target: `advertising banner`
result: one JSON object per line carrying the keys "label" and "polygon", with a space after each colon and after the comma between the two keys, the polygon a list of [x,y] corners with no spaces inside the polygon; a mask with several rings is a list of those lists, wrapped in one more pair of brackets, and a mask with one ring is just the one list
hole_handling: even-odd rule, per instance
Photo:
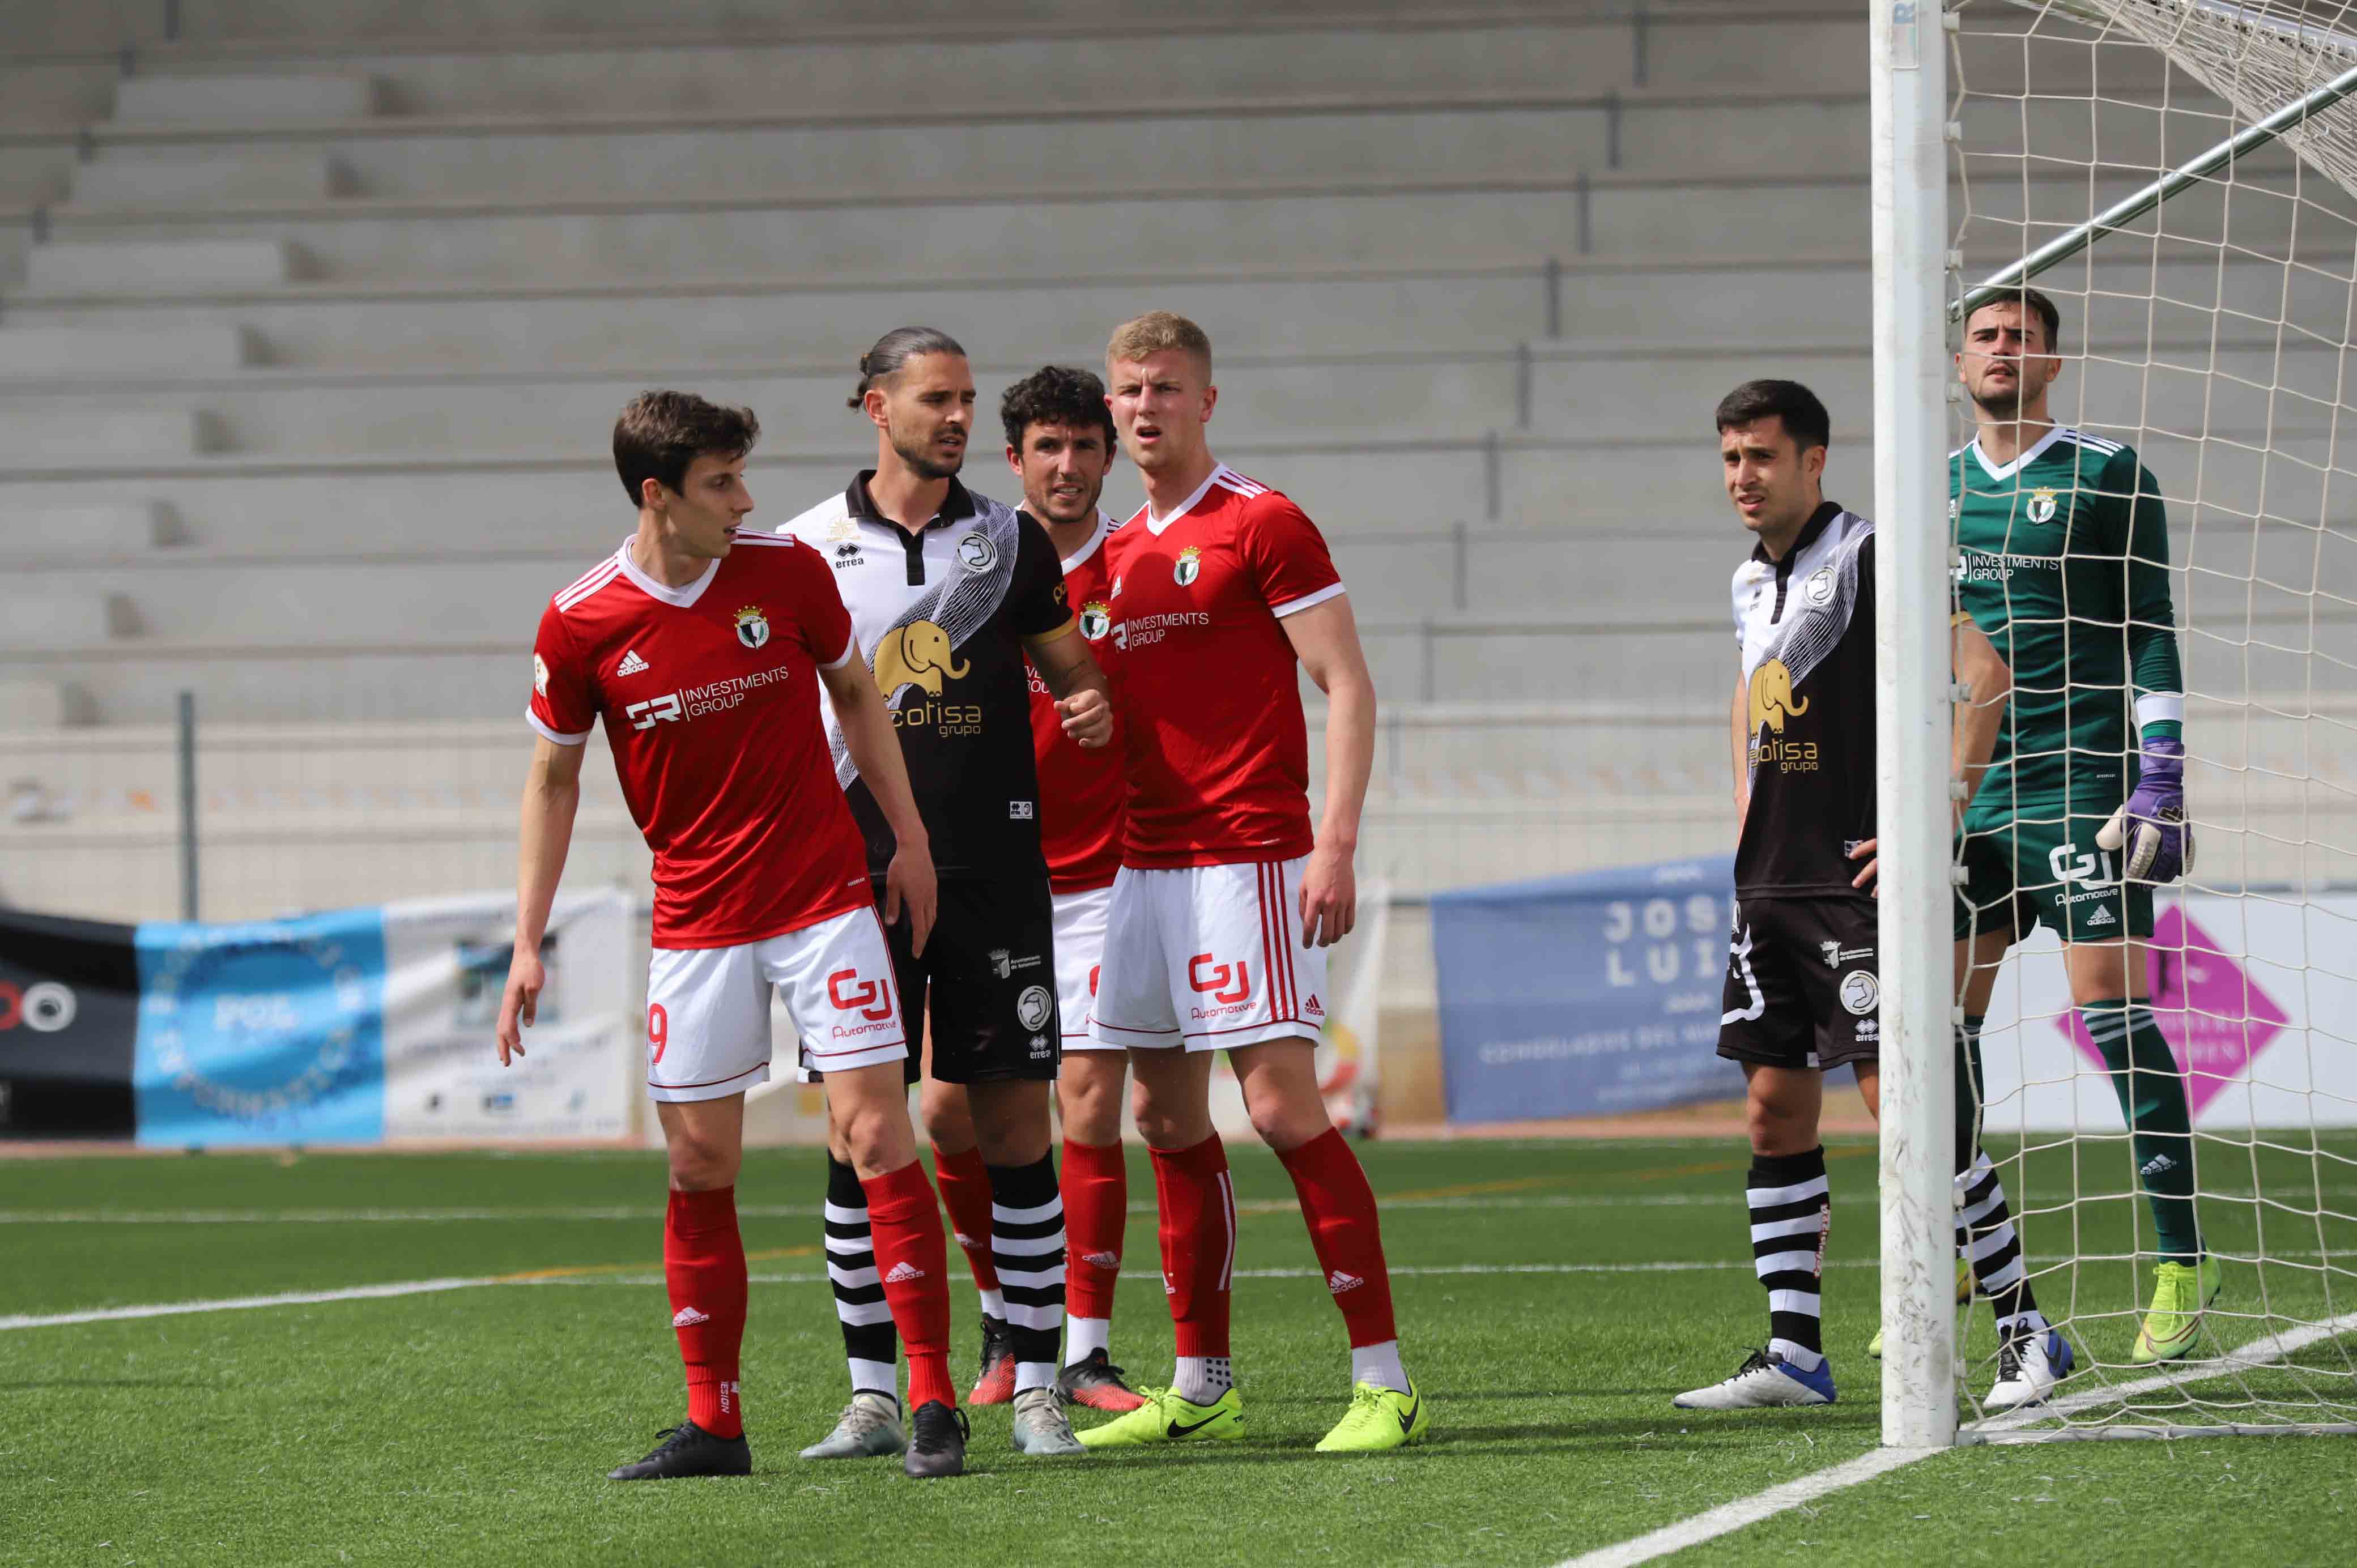
{"label": "advertising banner", "polygon": [[134,1130],[133,1068],[138,998],[138,966],[132,926],[0,910],[0,1138],[129,1137]]}
{"label": "advertising banner", "polygon": [[1715,1055],[1732,915],[1731,855],[1603,870],[1566,877],[1436,893],[1430,904],[1448,1120],[1462,1122],[1613,1115],[1742,1096],[1741,1069]]}
{"label": "advertising banner", "polygon": [[[2163,896],[2147,959],[2150,1005],[2182,1071],[2196,1128],[2220,1130],[2357,1126],[2357,891],[2330,891],[2298,899],[2257,894],[2235,897],[2201,894]],[[2118,1132],[2122,1114],[2100,1055],[2072,1008],[2060,944],[2043,927],[2006,961],[1983,1029],[1986,1126],[1994,1135],[2061,1131]]]}
{"label": "advertising banner", "polygon": [[511,901],[501,894],[425,900],[244,924],[145,924],[135,930],[141,995],[134,1069],[138,1143],[177,1147],[269,1144],[371,1144],[392,1139],[620,1138],[627,1133],[636,1050],[631,1004],[629,898],[617,892],[559,897],[543,953],[549,981],[523,1060],[500,1069],[492,1042],[512,943]]}

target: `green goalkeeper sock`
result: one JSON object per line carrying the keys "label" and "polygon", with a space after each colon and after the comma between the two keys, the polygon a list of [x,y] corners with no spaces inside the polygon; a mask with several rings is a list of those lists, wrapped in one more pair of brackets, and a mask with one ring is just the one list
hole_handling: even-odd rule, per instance
{"label": "green goalkeeper sock", "polygon": [[2193,1201],[2195,1177],[2190,1113],[2182,1076],[2148,1006],[2115,998],[2082,1005],[2080,1015],[2103,1057],[2132,1135],[2134,1155],[2164,1260],[2191,1266],[2203,1253]]}

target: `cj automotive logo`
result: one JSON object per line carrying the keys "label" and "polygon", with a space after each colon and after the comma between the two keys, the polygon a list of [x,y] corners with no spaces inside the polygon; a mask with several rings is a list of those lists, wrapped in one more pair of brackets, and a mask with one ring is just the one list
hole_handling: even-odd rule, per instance
{"label": "cj automotive logo", "polygon": [[[1231,1003],[1243,1000],[1250,993],[1248,963],[1241,961],[1232,965],[1213,962],[1213,954],[1204,952],[1193,956],[1189,961],[1189,977],[1191,987],[1198,993],[1212,994],[1217,1002]],[[1225,991],[1232,978],[1235,987],[1232,993]]]}
{"label": "cj automotive logo", "polygon": [[863,981],[855,968],[845,968],[827,975],[827,995],[838,1012],[855,1015],[862,1021],[856,1025],[838,1022],[831,1032],[836,1039],[857,1039],[896,1027],[896,1006],[882,981]]}
{"label": "cj automotive logo", "polygon": [[59,982],[44,981],[21,988],[11,983],[0,982],[0,1033],[22,1026],[38,1033],[57,1033],[71,1026],[78,1013],[78,1002],[73,991]]}

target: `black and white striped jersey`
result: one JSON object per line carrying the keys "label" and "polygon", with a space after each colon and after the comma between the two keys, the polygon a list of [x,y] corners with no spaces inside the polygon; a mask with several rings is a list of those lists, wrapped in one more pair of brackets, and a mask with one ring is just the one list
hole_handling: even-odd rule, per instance
{"label": "black and white striped jersey", "polygon": [[1859,866],[1846,853],[1875,832],[1876,741],[1872,523],[1826,501],[1780,561],[1758,546],[1733,576],[1732,601],[1747,698],[1749,803],[1736,853],[1737,894],[1847,894]]}
{"label": "black and white striped jersey", "polygon": [[[778,529],[810,544],[826,560],[854,625],[856,641],[890,710],[937,870],[942,875],[1043,877],[1024,639],[1046,639],[1073,625],[1055,546],[1036,521],[951,481],[941,512],[913,534],[877,512],[867,489],[873,471],[863,471],[845,488]],[[838,776],[866,839],[871,872],[881,875],[893,854],[894,838],[848,754],[834,710],[822,690],[823,718]]]}

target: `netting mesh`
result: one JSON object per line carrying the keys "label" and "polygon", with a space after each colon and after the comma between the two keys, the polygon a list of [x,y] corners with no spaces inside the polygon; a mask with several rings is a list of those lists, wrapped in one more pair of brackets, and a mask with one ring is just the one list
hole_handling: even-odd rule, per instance
{"label": "netting mesh", "polygon": [[[2070,434],[2010,463],[1981,461],[1975,402],[1956,403],[1957,600],[2013,659],[2017,691],[2004,725],[2014,765],[1991,775],[1959,842],[1966,899],[1983,928],[2038,928],[2001,961],[1976,949],[1983,983],[1995,970],[1982,1042],[1983,1136],[2009,1199],[2038,1307],[2071,1344],[2076,1369],[2045,1405],[2000,1415],[1978,1409],[2000,1368],[1989,1314],[1974,1312],[1964,1390],[1985,1435],[2158,1432],[2357,1422],[2357,440],[2351,340],[2357,299],[2357,100],[2318,109],[2280,140],[2242,155],[2034,278],[2063,318],[2049,415]],[[1955,4],[1953,297],[2081,227],[2161,177],[2357,67],[2356,5],[2161,0],[1964,0]],[[2200,848],[2192,871],[2140,913],[2092,835],[2132,781],[2147,664],[2152,635],[2174,632],[2182,665],[2186,800]],[[2223,1280],[2184,1357],[2153,1363],[2138,1352],[2159,1264],[2187,1257],[2190,1223]],[[2098,909],[2142,935],[2147,1012],[2103,1006]],[[2171,1203],[2191,1165],[2190,1214]],[[2067,734],[2034,715],[2061,703]],[[2172,1104],[2192,1133],[2169,1136]]]}

